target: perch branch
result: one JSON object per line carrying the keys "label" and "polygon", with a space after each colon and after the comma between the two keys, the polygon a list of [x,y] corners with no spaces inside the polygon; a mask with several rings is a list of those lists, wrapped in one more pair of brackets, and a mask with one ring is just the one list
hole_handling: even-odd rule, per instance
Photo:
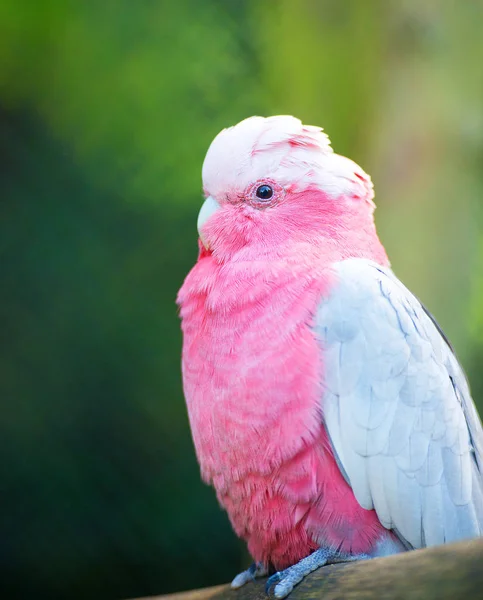
{"label": "perch branch", "polygon": [[[333,565],[322,568],[308,576],[289,596],[289,600],[456,600],[476,599],[483,597],[483,538],[437,547],[424,549],[363,562]],[[227,585],[156,597],[149,600],[267,600],[264,590],[264,578],[234,591]]]}

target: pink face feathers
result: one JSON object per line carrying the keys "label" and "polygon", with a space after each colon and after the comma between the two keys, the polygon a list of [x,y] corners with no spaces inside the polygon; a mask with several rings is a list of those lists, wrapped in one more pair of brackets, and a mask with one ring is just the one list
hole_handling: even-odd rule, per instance
{"label": "pink face feathers", "polygon": [[303,125],[300,120],[290,116],[275,116],[269,118],[251,117],[219,133],[210,146],[203,165],[203,185],[207,200],[200,213],[198,228],[203,245],[220,259],[233,258],[237,251],[251,249],[259,253],[269,245],[275,253],[290,240],[295,243],[306,242],[315,243],[345,235],[352,229],[372,230],[373,192],[370,177],[354,162],[333,152],[327,135],[318,127]]}

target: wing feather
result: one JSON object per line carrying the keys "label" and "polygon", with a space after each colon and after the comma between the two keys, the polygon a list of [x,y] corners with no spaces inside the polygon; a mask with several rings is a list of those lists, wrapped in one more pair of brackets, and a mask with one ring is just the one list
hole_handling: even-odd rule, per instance
{"label": "wing feather", "polygon": [[321,302],[317,312],[315,329],[324,355],[324,392],[322,406],[325,424],[339,465],[361,506],[375,510],[384,526],[395,531],[407,546],[416,548],[481,535],[483,531],[483,430],[469,391],[464,374],[448,342],[435,322],[416,298],[398,281],[390,270],[363,259],[351,259],[336,264],[337,282],[330,296]]}

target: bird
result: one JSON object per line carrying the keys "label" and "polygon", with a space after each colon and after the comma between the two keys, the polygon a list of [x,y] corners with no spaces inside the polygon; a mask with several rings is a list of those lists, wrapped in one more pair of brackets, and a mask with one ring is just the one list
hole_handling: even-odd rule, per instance
{"label": "bird", "polygon": [[257,577],[269,575],[265,590],[276,598],[285,598],[306,575],[325,564],[368,559],[479,536],[483,533],[483,429],[464,373],[447,338],[426,308],[397,278],[377,234],[374,219],[374,192],[370,177],[353,161],[334,152],[325,131],[291,116],[251,117],[221,131],[210,144],[202,168],[204,200],[198,216],[198,258],[177,294],[183,335],[182,380],[192,437],[203,480],[213,486],[236,534],[246,542],[254,563],[232,580],[235,589]]}

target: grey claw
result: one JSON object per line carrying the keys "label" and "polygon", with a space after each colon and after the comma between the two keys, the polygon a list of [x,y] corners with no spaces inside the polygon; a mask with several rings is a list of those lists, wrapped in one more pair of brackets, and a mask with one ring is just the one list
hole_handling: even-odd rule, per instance
{"label": "grey claw", "polygon": [[282,578],[282,576],[281,572],[278,572],[268,578],[266,583],[265,586],[265,591],[267,595],[269,595],[272,587],[273,587],[278,583],[279,583]]}

